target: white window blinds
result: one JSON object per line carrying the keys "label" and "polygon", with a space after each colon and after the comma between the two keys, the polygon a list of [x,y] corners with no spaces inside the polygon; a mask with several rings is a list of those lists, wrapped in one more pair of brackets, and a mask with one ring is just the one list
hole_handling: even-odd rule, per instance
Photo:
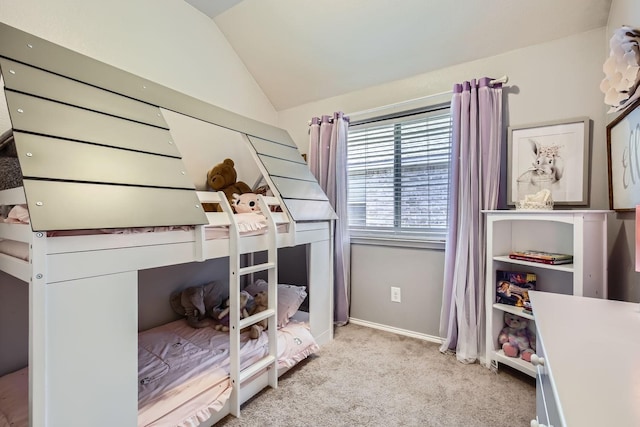
{"label": "white window blinds", "polygon": [[408,239],[443,240],[446,234],[449,187],[449,175],[451,159],[451,119],[449,107],[428,111],[352,124],[349,129],[347,158],[349,227],[353,236]]}

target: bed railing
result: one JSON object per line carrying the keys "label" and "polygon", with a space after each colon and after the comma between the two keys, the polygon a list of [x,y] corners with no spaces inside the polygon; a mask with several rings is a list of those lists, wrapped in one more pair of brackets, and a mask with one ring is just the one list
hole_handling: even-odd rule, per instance
{"label": "bed railing", "polygon": [[[223,203],[228,205],[228,201],[224,192],[202,191],[198,191],[196,192],[201,204],[218,204]],[[205,212],[210,224],[203,226],[227,226],[231,224],[231,221],[227,214],[224,212]],[[276,224],[283,224],[290,223],[290,220],[286,213],[282,211],[278,211],[274,212],[272,209],[271,214],[274,218]],[[270,208],[274,207],[281,208],[282,206],[278,198],[271,196],[263,196],[266,203]]]}
{"label": "bed railing", "polygon": [[[109,266],[104,265],[96,270],[96,274],[105,274],[111,271],[151,268],[163,265],[193,261],[200,261],[229,255],[229,238],[207,239],[207,229],[213,227],[230,229],[232,223],[231,208],[223,192],[202,191],[197,193],[200,203],[214,203],[223,204],[226,208],[226,212],[206,212],[208,224],[195,226],[192,231],[170,231],[158,233],[138,233],[135,237],[119,234],[102,234],[55,237],[47,237],[47,232],[34,233],[29,224],[10,224],[0,223],[0,239],[32,245],[35,240],[46,243],[43,250],[37,252],[43,256],[55,256],[57,261],[48,268],[49,279],[64,280],[91,274],[85,270],[95,268],[89,265],[86,259],[90,254],[104,256],[109,260]],[[296,225],[290,218],[279,198],[260,196],[269,207],[269,211],[277,226],[277,247],[293,246],[295,242]],[[31,266],[29,261],[0,253],[0,270],[28,282],[31,276]],[[237,249],[244,253],[266,249],[268,243],[265,233],[240,237]],[[0,191],[0,205],[10,206],[25,203],[25,194],[22,187]],[[136,257],[118,257],[114,259],[116,249],[136,253]]]}
{"label": "bed railing", "polygon": [[[196,259],[202,261],[208,258],[206,251],[208,245],[214,245],[220,243],[215,241],[210,241],[206,239],[206,231],[208,227],[231,227],[233,211],[228,201],[224,192],[198,191],[197,194],[201,204],[214,204],[222,206],[222,212],[206,212],[208,224],[200,226],[196,226],[195,235],[196,242],[195,246],[196,254]],[[276,233],[279,240],[279,245],[290,245],[294,240],[293,236],[294,230],[293,224],[289,216],[284,210],[279,198],[270,196],[261,196],[265,203],[268,207],[271,215],[277,227],[285,226],[286,232],[282,231]],[[244,237],[239,240],[239,247],[235,249],[243,253],[249,252],[242,243],[246,240],[255,240],[260,239],[265,240],[264,244],[266,245],[266,234],[256,236],[252,236]],[[248,246],[255,246],[255,242],[252,241]]]}
{"label": "bed railing", "polygon": [[[0,223],[0,239],[5,239],[28,243],[31,241],[31,235],[32,231],[30,226],[25,224],[8,224]],[[5,206],[22,205],[26,203],[26,199],[23,187],[9,189],[0,191],[0,206]]]}
{"label": "bed railing", "polygon": [[[0,270],[5,272],[24,281],[28,282],[31,275],[31,266],[29,262],[12,256],[0,253]],[[25,224],[8,224],[0,223],[0,239],[3,239],[30,244],[33,234],[30,226]],[[0,206],[4,206],[21,205],[26,203],[26,198],[22,187],[19,187],[0,191]]]}

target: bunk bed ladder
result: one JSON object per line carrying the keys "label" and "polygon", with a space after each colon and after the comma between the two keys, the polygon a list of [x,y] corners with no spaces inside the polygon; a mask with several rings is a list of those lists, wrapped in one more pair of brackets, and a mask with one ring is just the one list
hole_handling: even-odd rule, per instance
{"label": "bunk bed ladder", "polygon": [[[267,220],[268,228],[264,236],[267,240],[267,262],[253,265],[254,258],[254,251],[243,251],[237,220],[228,203],[221,203],[223,210],[229,214],[231,218],[229,241],[230,247],[229,266],[230,288],[230,376],[233,388],[230,400],[230,413],[236,417],[240,417],[241,391],[243,383],[265,369],[268,369],[268,385],[273,388],[277,388],[277,286],[277,225],[268,205],[262,195],[257,195],[260,208]],[[268,279],[268,309],[244,319],[240,318],[239,302],[242,277],[266,270]],[[269,350],[266,356],[248,366],[240,366],[240,334],[243,329],[251,326],[264,319],[268,321],[267,329]],[[248,253],[251,265],[241,266],[241,256]],[[220,192],[221,200],[226,200],[224,193]]]}

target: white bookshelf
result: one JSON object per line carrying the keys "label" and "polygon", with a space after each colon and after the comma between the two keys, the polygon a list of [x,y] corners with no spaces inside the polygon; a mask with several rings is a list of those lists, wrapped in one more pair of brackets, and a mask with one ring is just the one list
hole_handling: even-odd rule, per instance
{"label": "white bookshelf", "polygon": [[[607,298],[607,215],[611,212],[604,210],[563,210],[537,211],[493,210],[484,212],[486,228],[485,327],[485,366],[497,369],[504,364],[535,377],[536,369],[532,364],[519,358],[505,356],[496,339],[504,326],[504,313],[509,312],[530,320],[531,328],[535,330],[535,310],[532,316],[518,307],[496,303],[496,274],[498,270],[536,273],[536,290],[540,291],[599,298]],[[508,258],[511,251],[531,250],[573,254],[573,264],[551,265]]]}

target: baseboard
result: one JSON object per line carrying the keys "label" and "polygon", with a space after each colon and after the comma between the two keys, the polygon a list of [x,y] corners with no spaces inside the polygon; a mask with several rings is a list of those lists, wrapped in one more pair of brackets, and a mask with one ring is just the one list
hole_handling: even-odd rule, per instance
{"label": "baseboard", "polygon": [[409,337],[431,342],[441,344],[445,341],[443,338],[430,335],[393,327],[388,326],[354,318],[350,316],[349,322],[359,325],[389,332]]}

